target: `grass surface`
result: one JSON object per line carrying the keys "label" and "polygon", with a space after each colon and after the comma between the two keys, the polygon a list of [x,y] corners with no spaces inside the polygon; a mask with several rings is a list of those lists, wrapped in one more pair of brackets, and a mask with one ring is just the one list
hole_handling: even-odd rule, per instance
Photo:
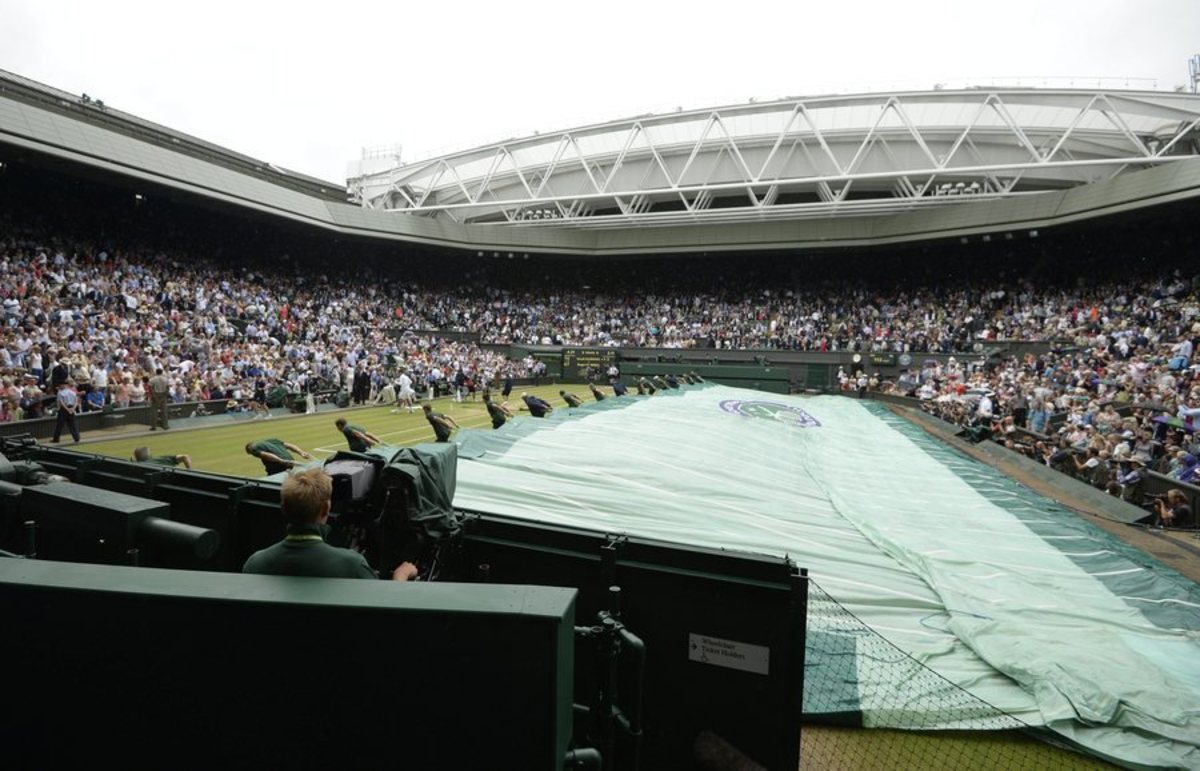
{"label": "grass surface", "polygon": [[[316,415],[276,416],[269,420],[252,420],[249,415],[229,424],[188,429],[185,421],[173,421],[171,430],[148,432],[145,426],[135,426],[123,436],[79,446],[83,451],[125,458],[130,458],[135,447],[147,445],[152,455],[189,454],[195,469],[233,475],[255,477],[265,474],[261,462],[243,451],[248,442],[269,438],[279,438],[311,452],[317,459],[326,458],[349,447],[333,423],[341,416],[374,434],[387,444],[410,445],[435,441],[433,430],[419,408],[413,413],[392,414],[389,406],[326,411]],[[452,418],[463,428],[490,428],[491,423],[480,396],[473,402],[456,403],[448,397],[434,401],[434,410]],[[555,409],[566,408],[558,392],[562,388],[592,401],[586,387],[553,385],[525,389],[549,402]],[[516,390],[508,403],[518,420],[530,420],[528,413],[519,411],[521,390]]]}
{"label": "grass surface", "polygon": [[870,728],[840,728],[806,724],[801,731],[801,769],[853,769],[857,771],[892,771],[896,769],[921,769],[925,771],[958,771],[962,769],[1044,769],[1048,771],[1087,771],[1116,768],[1102,760],[1062,749],[1016,731],[957,731],[923,732]]}

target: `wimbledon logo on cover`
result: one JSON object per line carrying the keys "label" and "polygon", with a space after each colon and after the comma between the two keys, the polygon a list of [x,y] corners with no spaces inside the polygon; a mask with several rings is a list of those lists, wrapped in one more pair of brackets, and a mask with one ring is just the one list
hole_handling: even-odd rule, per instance
{"label": "wimbledon logo on cover", "polygon": [[771,419],[801,428],[820,427],[820,423],[815,417],[798,407],[775,402],[761,401],[724,400],[719,403],[720,408],[725,412],[742,416]]}

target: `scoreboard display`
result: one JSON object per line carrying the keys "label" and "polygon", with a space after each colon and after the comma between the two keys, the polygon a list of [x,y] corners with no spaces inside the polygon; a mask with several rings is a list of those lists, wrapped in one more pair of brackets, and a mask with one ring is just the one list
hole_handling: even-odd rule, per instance
{"label": "scoreboard display", "polygon": [[565,379],[572,379],[585,380],[589,367],[595,369],[599,378],[604,378],[606,370],[615,363],[619,366],[620,350],[613,348],[562,348],[562,374]]}

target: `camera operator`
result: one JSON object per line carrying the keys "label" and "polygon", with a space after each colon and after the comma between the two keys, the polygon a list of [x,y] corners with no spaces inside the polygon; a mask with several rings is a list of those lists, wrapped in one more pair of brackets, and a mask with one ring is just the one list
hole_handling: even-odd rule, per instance
{"label": "camera operator", "polygon": [[1156,519],[1152,526],[1156,528],[1189,528],[1193,526],[1193,513],[1183,492],[1177,489],[1170,489],[1163,498],[1156,497],[1153,502],[1156,515]]}
{"label": "camera operator", "polygon": [[[281,542],[252,554],[243,567],[243,573],[340,578],[377,578],[376,573],[359,552],[330,545],[324,540],[330,529],[327,523],[332,503],[332,479],[323,469],[314,468],[289,476],[283,483],[281,491],[281,509],[287,521],[287,534]],[[393,571],[392,580],[406,581],[417,577],[417,567],[410,562],[403,562]]]}

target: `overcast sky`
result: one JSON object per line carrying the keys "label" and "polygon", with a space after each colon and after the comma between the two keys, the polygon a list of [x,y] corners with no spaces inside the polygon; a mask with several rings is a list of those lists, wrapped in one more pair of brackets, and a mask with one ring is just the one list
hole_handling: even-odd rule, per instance
{"label": "overcast sky", "polygon": [[71,0],[0,0],[0,67],[74,93],[87,93],[119,109],[281,166],[340,183],[364,146],[401,145],[407,161],[497,140],[640,114],[817,93],[958,85],[1023,78],[1027,84],[1095,86],[1096,78],[1119,78],[1104,85],[1170,89],[1187,82],[1187,60],[1200,51],[1200,0],[881,1],[687,2],[608,0],[602,3],[542,2],[279,2],[211,0],[201,3]]}

